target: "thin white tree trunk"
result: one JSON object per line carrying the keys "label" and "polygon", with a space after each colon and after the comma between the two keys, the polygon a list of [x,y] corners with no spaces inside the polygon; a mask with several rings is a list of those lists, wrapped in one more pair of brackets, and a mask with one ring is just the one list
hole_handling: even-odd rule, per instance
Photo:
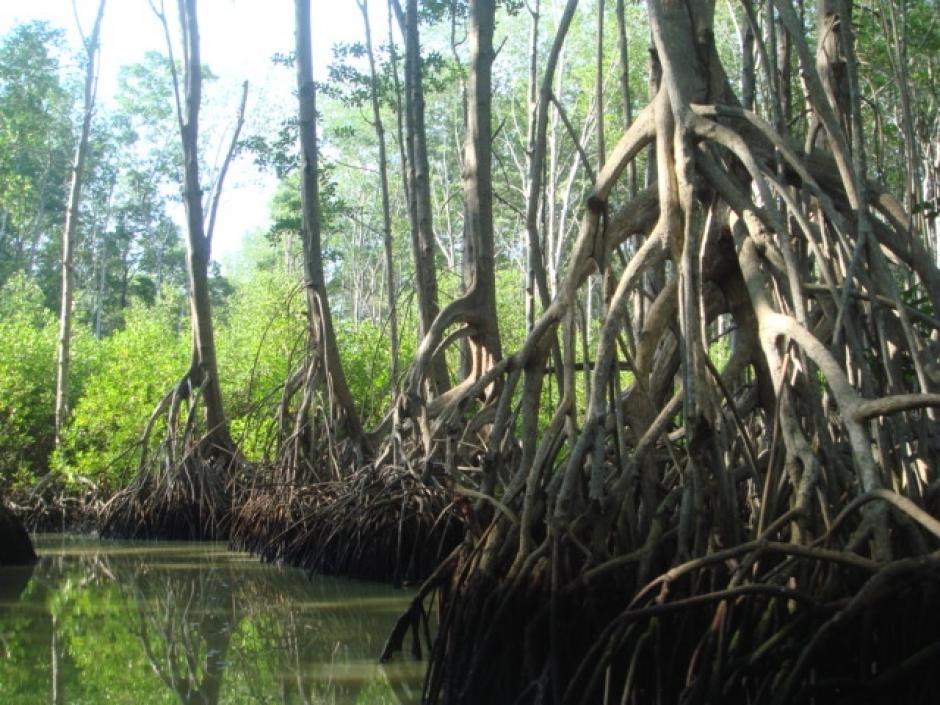
{"label": "thin white tree trunk", "polygon": [[99,45],[100,28],[105,8],[105,0],[101,0],[91,35],[85,42],[86,71],[85,75],[83,116],[81,130],[73,164],[68,202],[62,240],[60,325],[58,337],[55,412],[55,441],[57,446],[61,445],[63,431],[68,421],[69,411],[68,401],[71,355],[70,343],[71,337],[74,278],[73,264],[85,164],[87,157],[90,128],[95,106],[97,83],[96,63]]}

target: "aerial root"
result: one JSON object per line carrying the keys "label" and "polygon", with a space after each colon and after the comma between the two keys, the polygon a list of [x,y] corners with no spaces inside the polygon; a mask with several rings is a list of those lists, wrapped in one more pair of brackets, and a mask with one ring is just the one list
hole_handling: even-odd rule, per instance
{"label": "aerial root", "polygon": [[[449,560],[446,573],[433,575],[403,618],[385,652],[401,649],[404,635],[420,626],[424,601],[436,592],[441,602],[441,636],[435,644],[426,688],[430,703],[514,702],[583,705],[596,702],[769,703],[781,705],[817,698],[822,702],[848,702],[863,695],[871,703],[931,703],[940,654],[935,635],[940,632],[940,555],[894,561],[873,570],[866,566],[849,567],[825,554],[773,555],[754,547],[733,561],[704,562],[678,576],[653,581],[660,589],[642,592],[624,609],[624,586],[632,583],[635,570],[624,569],[588,585],[572,580],[573,589],[552,591],[550,562],[543,560],[527,575],[522,590],[511,580],[468,570],[467,560]],[[577,571],[576,551],[557,560]]]}
{"label": "aerial root", "polygon": [[313,572],[388,581],[398,584],[419,582],[430,574],[443,558],[453,550],[463,537],[463,524],[453,505],[452,498],[441,485],[426,482],[410,470],[391,466],[377,469],[366,465],[340,482],[328,485],[329,501],[317,501],[299,513],[299,519],[280,541],[280,558]]}
{"label": "aerial root", "polygon": [[150,467],[130,485],[115,495],[99,512],[102,536],[146,539],[185,540],[224,540],[229,537],[232,484],[229,466],[221,457],[209,458],[193,453],[175,467],[159,472]]}
{"label": "aerial root", "polygon": [[281,561],[317,573],[387,581],[397,584],[416,583],[426,578],[463,538],[463,520],[451,494],[433,474],[424,478],[411,469],[388,465],[378,468],[370,464],[350,471],[347,476],[337,480],[302,483],[277,481],[286,474],[279,466],[262,466],[252,486],[244,490],[237,499],[232,521],[231,544],[235,548],[254,552],[266,560]]}

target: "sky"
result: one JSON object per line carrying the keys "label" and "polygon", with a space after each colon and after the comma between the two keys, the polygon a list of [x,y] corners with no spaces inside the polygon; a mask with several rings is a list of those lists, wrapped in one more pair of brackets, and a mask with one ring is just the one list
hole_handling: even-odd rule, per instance
{"label": "sky", "polygon": [[[240,83],[248,79],[250,86],[245,130],[266,124],[295,109],[292,94],[295,78],[292,71],[271,65],[272,55],[292,51],[294,40],[294,4],[292,0],[199,0],[197,7],[203,60],[220,79],[208,89],[230,95],[231,107],[222,118],[235,117]],[[116,88],[118,67],[140,61],[147,50],[167,51],[161,27],[146,0],[107,0],[101,36],[101,65],[99,81],[99,101],[106,106]],[[275,186],[273,176],[258,173],[248,157],[233,163],[224,187],[213,246],[213,258],[223,261],[238,250],[245,235],[268,225],[268,204]],[[356,0],[312,0],[312,14],[315,78],[323,78],[334,42],[360,41],[364,35]],[[45,20],[66,31],[71,46],[80,46],[72,0],[0,0],[0,36],[22,21]],[[370,13],[374,43],[383,42],[387,35],[386,2],[370,0]],[[73,0],[85,34],[90,32],[99,0]],[[210,164],[225,138],[220,135],[218,144],[202,144]],[[175,14],[176,2],[169,0],[165,3],[172,28],[178,24]],[[182,54],[178,46],[174,48],[177,57]]]}

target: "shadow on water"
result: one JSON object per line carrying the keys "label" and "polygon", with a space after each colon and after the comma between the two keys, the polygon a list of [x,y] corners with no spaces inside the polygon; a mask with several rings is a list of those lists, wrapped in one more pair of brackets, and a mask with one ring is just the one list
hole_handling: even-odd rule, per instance
{"label": "shadow on water", "polygon": [[5,566],[0,569],[0,614],[11,605],[14,605],[29,583],[32,577],[34,569],[34,564],[29,564],[24,566],[15,566],[9,567]]}
{"label": "shadow on water", "polygon": [[379,666],[376,661],[383,642],[410,595],[381,585],[333,579],[308,579],[298,570],[262,564],[244,555],[231,553],[219,544],[109,542],[62,536],[40,536],[36,544],[41,558],[30,575],[22,569],[0,570],[0,703],[88,703],[210,705],[417,704],[424,664],[413,662]]}

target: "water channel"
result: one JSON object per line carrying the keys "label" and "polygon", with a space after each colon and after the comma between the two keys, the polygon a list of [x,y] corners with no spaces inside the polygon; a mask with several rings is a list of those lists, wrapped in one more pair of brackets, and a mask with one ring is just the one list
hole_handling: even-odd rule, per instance
{"label": "water channel", "polygon": [[107,541],[64,535],[41,535],[34,538],[41,561],[31,569],[0,569],[0,703],[7,705],[161,705],[412,705],[420,700],[423,663],[409,661],[379,666],[376,659],[394,622],[408,601],[409,593],[378,584],[307,576],[299,570],[261,563],[247,554],[229,552],[223,544]]}

